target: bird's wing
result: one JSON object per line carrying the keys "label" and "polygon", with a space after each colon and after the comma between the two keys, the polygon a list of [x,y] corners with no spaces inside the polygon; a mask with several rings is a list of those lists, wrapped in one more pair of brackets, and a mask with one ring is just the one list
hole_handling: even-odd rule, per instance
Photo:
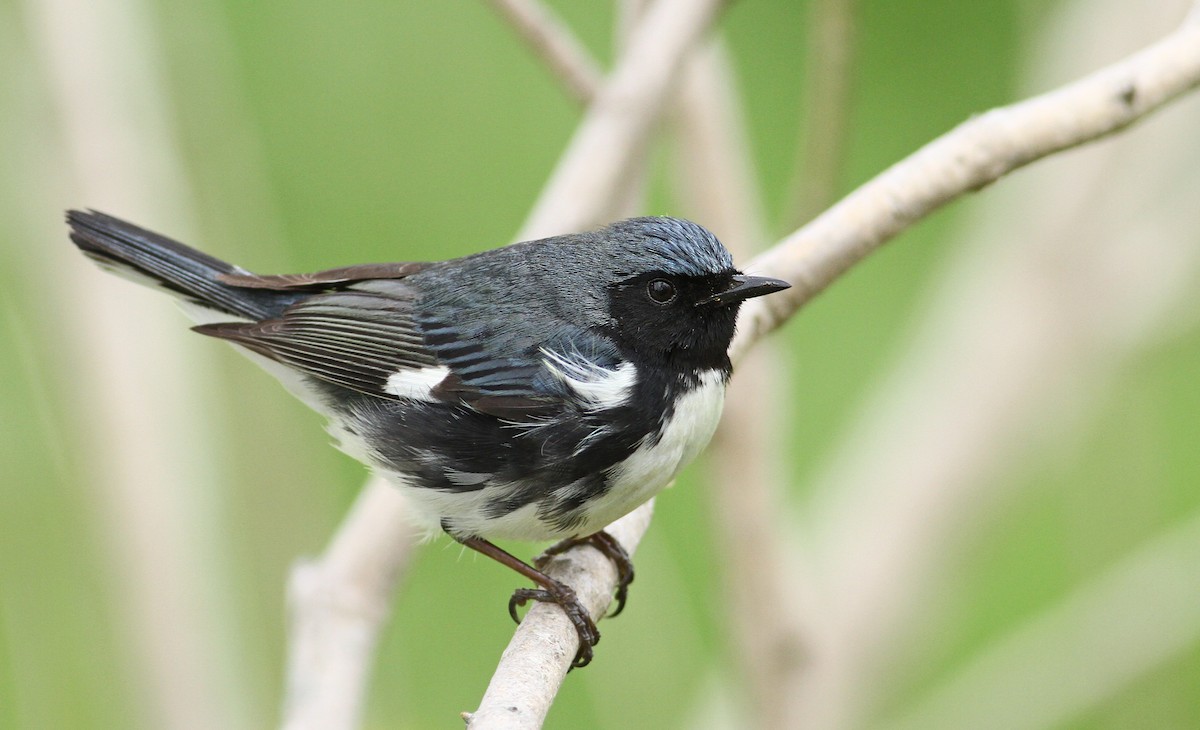
{"label": "bird's wing", "polygon": [[223,283],[242,288],[282,290],[321,290],[337,285],[345,285],[368,280],[399,279],[412,275],[428,267],[431,264],[420,262],[403,262],[399,263],[366,264],[330,269],[313,273],[276,275],[260,275],[242,271],[235,271],[222,274],[218,278]]}
{"label": "bird's wing", "polygon": [[420,371],[438,366],[437,358],[423,345],[421,334],[413,320],[411,291],[397,281],[386,289],[372,290],[347,289],[315,294],[288,307],[279,316],[254,322],[233,322],[206,324],[194,328],[197,332],[227,340],[324,381],[366,394],[386,398],[399,397],[388,392],[388,380],[397,373]]}
{"label": "bird's wing", "polygon": [[[194,328],[199,332],[232,342],[319,379],[363,394],[386,399],[423,398],[462,403],[480,412],[515,421],[543,418],[562,409],[569,394],[566,382],[546,366],[544,351],[547,342],[512,334],[519,326],[506,327],[504,332],[495,332],[494,321],[454,311],[448,322],[419,310],[413,289],[399,279],[364,280],[342,289],[317,293],[288,307],[280,316],[260,321],[207,324]],[[562,326],[551,329],[552,339],[567,345],[550,344],[553,351],[587,352],[591,361],[599,360],[598,367],[617,362],[616,349],[588,341],[587,335]]]}

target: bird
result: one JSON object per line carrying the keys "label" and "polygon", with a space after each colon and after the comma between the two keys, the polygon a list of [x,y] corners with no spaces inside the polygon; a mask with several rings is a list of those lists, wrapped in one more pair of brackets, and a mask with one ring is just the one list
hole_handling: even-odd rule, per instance
{"label": "bird", "polygon": [[[595,230],[520,242],[449,260],[355,265],[305,274],[257,275],[164,236],[95,210],[69,210],[66,215],[71,242],[104,269],[173,294],[196,323],[193,331],[231,343],[279,379],[292,393],[324,416],[339,448],[367,465],[405,496],[417,527],[449,537],[519,572],[537,587],[515,589],[508,611],[519,622],[517,608],[532,600],[560,605],[580,637],[572,668],[588,665],[601,634],[571,588],[542,572],[547,557],[578,544],[592,544],[615,562],[619,576],[613,615],[621,613],[634,572],[630,557],[603,528],[662,491],[705,446],[717,426],[732,368],[728,352],[742,301],[789,288],[784,280],[741,273],[718,238],[699,224],[672,217],[632,217]],[[558,541],[530,565],[495,545],[493,540]]]}

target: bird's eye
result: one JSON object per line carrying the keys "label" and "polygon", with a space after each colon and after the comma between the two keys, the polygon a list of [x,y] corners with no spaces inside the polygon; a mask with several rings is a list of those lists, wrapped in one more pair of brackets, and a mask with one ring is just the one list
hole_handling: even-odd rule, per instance
{"label": "bird's eye", "polygon": [[659,304],[666,304],[672,301],[676,296],[677,292],[675,286],[670,282],[664,279],[656,279],[649,282],[647,289],[648,296],[655,302]]}

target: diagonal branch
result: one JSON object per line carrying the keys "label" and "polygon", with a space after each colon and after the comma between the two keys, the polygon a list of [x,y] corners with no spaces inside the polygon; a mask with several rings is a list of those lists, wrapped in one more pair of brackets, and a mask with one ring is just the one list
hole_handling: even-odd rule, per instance
{"label": "diagonal branch", "polygon": [[604,87],[596,97],[518,237],[525,240],[592,227],[613,216],[619,205],[621,183],[644,153],[654,127],[670,99],[686,55],[713,22],[724,0],[659,0],[651,5],[635,28],[626,49]]}
{"label": "diagonal branch", "polygon": [[[295,568],[290,578],[291,620],[284,725],[290,729],[357,727],[376,641],[397,580],[413,547],[403,502],[380,477],[369,480],[324,555]],[[593,225],[626,200],[623,183],[638,161],[680,71],[683,57],[698,41],[722,5],[721,0],[659,0],[638,24],[616,68],[588,112],[520,237],[525,238]],[[553,563],[548,572],[559,580],[581,574],[602,576],[607,560],[587,562],[588,549],[576,549],[564,560]],[[651,505],[646,505],[626,518],[636,527],[623,542],[631,552],[648,524]],[[527,631],[535,631],[545,615],[554,612],[533,608],[521,625]],[[558,571],[583,559],[584,570],[565,576]],[[613,580],[600,579],[611,596]],[[578,640],[573,631],[563,644]],[[485,705],[477,714],[486,719]]]}
{"label": "diagonal branch", "polygon": [[1200,84],[1200,6],[1196,7],[1176,31],[1138,53],[1062,88],[972,118],[884,172],[756,259],[747,268],[791,281],[794,287],[777,295],[747,301],[739,319],[739,334],[731,349],[736,361],[757,340],[780,325],[855,264],[919,220],[966,193],[976,191],[1030,162],[1117,132]]}
{"label": "diagonal branch", "polygon": [[[739,337],[730,350],[735,360],[858,261],[916,221],[945,204],[1035,160],[1102,137],[1127,126],[1200,83],[1200,13],[1193,13],[1180,29],[1136,55],[1059,90],[982,115],[933,142],[863,186],[825,214],[750,263],[747,269],[791,279],[796,293],[771,307],[771,297],[751,301],[739,322]],[[511,644],[492,686],[522,686],[525,697],[548,709],[562,677],[537,669],[548,664],[529,646],[517,672],[509,661],[515,645]],[[556,639],[543,638],[541,651],[557,651],[574,646],[573,628],[561,621]],[[488,718],[505,717],[501,711],[514,704],[489,692]],[[504,723],[487,727],[537,727],[533,724]],[[482,727],[483,707],[472,719],[475,727]],[[615,578],[606,585],[615,588]]]}
{"label": "diagonal branch", "polygon": [[538,0],[488,0],[495,10],[503,16],[560,81],[568,95],[580,105],[586,105],[595,96],[603,81],[602,73],[599,65],[579,40],[551,9]]}

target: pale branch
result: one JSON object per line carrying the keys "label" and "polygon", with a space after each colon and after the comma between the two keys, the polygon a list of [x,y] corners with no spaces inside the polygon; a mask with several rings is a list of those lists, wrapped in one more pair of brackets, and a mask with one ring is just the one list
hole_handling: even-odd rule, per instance
{"label": "pale branch", "polygon": [[[1107,135],[1128,125],[1200,83],[1200,25],[1194,12],[1179,30],[1134,56],[1055,92],[988,113],[959,127],[877,177],[819,218],[747,265],[747,270],[789,278],[797,289],[781,306],[771,307],[772,296],[756,300],[760,305],[746,308],[731,354],[737,358],[855,263],[912,223],[955,198],[976,189],[1029,162]],[[522,686],[526,705],[498,699],[496,703],[510,715],[542,717],[528,708],[547,708],[562,680],[558,673],[525,673],[518,682],[506,676],[510,671],[504,664],[492,681],[499,687]],[[556,643],[544,638],[542,646],[573,647],[574,631],[565,620],[559,621]],[[471,717],[475,728],[482,727],[478,715]],[[529,723],[502,727],[537,727]],[[532,660],[525,667],[546,665]],[[596,569],[612,571],[599,562]]]}
{"label": "pale branch", "polygon": [[1138,53],[1061,88],[1006,107],[997,108],[970,119],[877,176],[749,264],[749,270],[786,279],[794,285],[789,291],[748,301],[739,316],[739,331],[731,350],[736,359],[764,335],[778,327],[848,269],[920,219],[967,193],[976,191],[1012,171],[1041,158],[1098,139],[1127,127],[1200,83],[1200,9],[1195,8],[1176,31]]}
{"label": "pale branch", "polygon": [[[1072,442],[1089,412],[1142,348],[1157,340],[1192,290],[1200,260],[1192,202],[1196,197],[1196,97],[1135,132],[1025,172],[1020,183],[998,190],[970,211],[983,224],[969,225],[917,310],[925,313],[897,362],[856,409],[859,415],[813,477],[803,509],[805,540],[825,598],[812,620],[819,657],[796,692],[807,697],[806,725],[816,728],[873,724],[872,714],[887,702],[885,676],[904,668],[896,661],[945,625],[937,609],[956,602],[955,558],[979,539],[979,527],[994,522],[996,506],[1021,498],[1019,490],[1032,484],[1009,473],[1062,439]],[[1154,36],[1179,10],[1139,8],[1080,0],[1042,33],[1038,76],[1070,77],[1078,69],[1096,65],[1085,57]]]}
{"label": "pale branch", "polygon": [[[739,364],[737,375],[730,384],[721,425],[708,451],[710,528],[722,563],[723,604],[730,628],[727,644],[736,663],[730,675],[738,678],[747,698],[748,724],[758,727],[784,728],[802,726],[794,690],[805,667],[806,639],[798,594],[806,588],[791,565],[793,553],[785,538],[784,478],[773,455],[779,452],[788,414],[773,405],[786,399],[786,383],[778,350],[767,341]],[[679,150],[675,179],[685,214],[714,231],[738,261],[745,260],[766,241],[762,196],[755,183],[747,130],[730,60],[723,44],[716,40],[694,53],[688,64],[675,118]]]}
{"label": "pale branch", "polygon": [[[365,606],[386,605],[394,591],[396,579],[411,550],[407,535],[403,504],[388,497],[395,490],[378,478],[369,480],[343,524],[329,552],[314,564],[299,566],[293,575],[292,610],[297,617],[292,630],[284,724],[290,727],[354,727],[361,712],[374,643],[385,616],[373,610],[354,612]],[[522,237],[535,237],[538,230],[548,233],[588,227],[628,198],[623,186],[665,105],[661,102],[676,79],[683,57],[700,38],[721,3],[717,0],[662,0],[639,22],[611,77],[605,83],[543,195]],[[303,590],[318,576],[328,576],[323,567],[341,542],[356,548],[339,552],[344,568],[324,583],[325,591]],[[559,210],[545,201],[567,198],[582,177],[597,180],[575,204]],[[340,635],[358,637],[347,652],[332,648],[328,643]],[[533,608],[523,623],[535,628],[548,609]],[[342,606],[340,613],[310,604],[318,599]],[[612,174],[605,177],[600,169],[613,160],[624,160]],[[359,583],[353,576],[378,575],[383,579]],[[646,507],[644,520],[630,523],[645,531],[650,507]],[[642,532],[628,536],[628,544],[635,545]],[[606,589],[610,597],[615,583],[615,574]],[[568,552],[571,561],[585,549]],[[576,641],[573,629],[565,642]],[[377,511],[366,505],[388,505]]]}
{"label": "pale branch", "polygon": [[940,727],[1007,730],[1065,727],[1158,667],[1184,654],[1200,642],[1200,525],[1200,515],[1195,515],[1151,540],[1044,611],[993,642],[955,674],[950,681],[893,721],[872,725],[890,730],[915,730]]}
{"label": "pale branch", "polygon": [[856,0],[817,0],[809,5],[802,138],[797,146],[796,160],[785,206],[785,223],[789,228],[798,226],[834,202],[845,155],[854,67]]}
{"label": "pale branch", "polygon": [[[4,50],[27,54],[25,73],[45,86],[45,102],[53,106],[54,122],[21,142],[30,154],[6,160],[5,181],[24,190],[19,212],[28,219],[5,219],[5,226],[48,244],[29,247],[29,271],[53,272],[53,285],[69,296],[39,297],[39,325],[62,336],[64,362],[83,363],[63,384],[63,396],[78,412],[80,455],[87,454],[87,497],[99,554],[90,562],[113,586],[90,609],[105,614],[113,650],[110,679],[138,689],[138,700],[127,719],[133,724],[182,730],[246,726],[250,695],[226,602],[231,583],[229,569],[213,556],[223,554],[217,517],[224,474],[211,455],[219,440],[211,407],[218,393],[205,354],[179,325],[178,314],[124,283],[100,274],[69,245],[49,245],[46,213],[71,200],[149,220],[193,220],[187,171],[168,109],[170,95],[163,78],[164,54],[152,35],[155,20],[143,3],[126,0],[98,3],[81,0],[25,0],[2,11],[22,41]],[[20,705],[21,698],[10,683],[2,692],[7,709]],[[17,135],[19,114],[5,119],[9,134]]]}
{"label": "pale branch", "polygon": [[568,231],[588,229],[608,219],[619,206],[621,187],[646,149],[654,127],[671,96],[686,55],[709,28],[725,0],[659,0],[650,6],[634,29],[626,47],[609,78],[598,93],[555,169],[518,238],[527,240]]}
{"label": "pale branch", "polygon": [[338,730],[358,727],[379,631],[387,617],[395,587],[415,543],[415,534],[405,521],[405,503],[399,491],[376,476],[364,488],[323,555],[318,560],[303,561],[294,566],[289,580],[289,650],[283,726],[289,730]]}
{"label": "pale branch", "polygon": [[508,21],[536,55],[542,59],[548,68],[562,84],[566,93],[576,102],[582,105],[588,104],[594,97],[603,80],[601,67],[586,48],[550,7],[537,0],[487,0],[491,5]]}
{"label": "pale branch", "polygon": [[[917,220],[955,198],[1040,157],[1107,135],[1133,122],[1200,82],[1200,33],[1194,12],[1188,23],[1171,36],[1127,60],[1053,93],[988,113],[959,127],[889,170],[753,262],[746,268],[787,278],[795,285],[790,295],[753,300],[745,309],[731,354],[738,357],[859,260]],[[621,181],[644,147],[687,52],[710,23],[721,3],[716,1],[660,0],[649,9],[606,86],[600,91],[524,228],[522,239],[588,227],[604,219],[619,197]],[[506,719],[544,717],[573,655],[575,632],[553,606],[536,606],[529,612],[503,659],[482,706],[471,718],[474,727],[492,727]],[[551,574],[563,579],[563,566],[580,566],[584,572],[567,580],[578,590],[576,579],[600,578],[594,589],[607,601],[616,582],[611,564],[587,547],[569,552],[551,566]],[[624,540],[636,544],[648,523],[648,506],[628,515]],[[507,692],[521,686],[522,705],[514,704]],[[555,667],[554,671],[529,674],[531,667]]]}
{"label": "pale branch", "polygon": [[[471,730],[525,730],[540,728],[578,649],[578,634],[560,607],[536,602],[524,617],[505,651],[477,711],[462,714]],[[610,605],[617,579],[616,569],[611,560],[589,544],[579,547],[552,558],[544,572],[570,585],[595,621],[599,620]],[[650,523],[654,506],[652,500],[605,528],[632,555]]]}

